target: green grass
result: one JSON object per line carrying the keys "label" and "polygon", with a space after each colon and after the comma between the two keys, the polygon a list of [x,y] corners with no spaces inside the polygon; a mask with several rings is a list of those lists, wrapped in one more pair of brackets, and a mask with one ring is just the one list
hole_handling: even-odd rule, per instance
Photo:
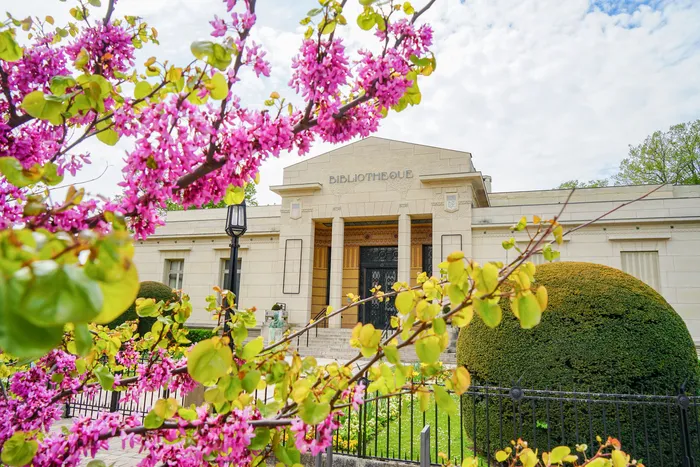
{"label": "green grass", "polygon": [[[368,437],[366,449],[368,455],[389,458],[397,458],[418,461],[420,452],[420,433],[425,425],[430,425],[430,454],[432,463],[437,463],[436,450],[445,454],[459,465],[464,457],[473,456],[470,440],[460,428],[460,417],[450,417],[444,412],[437,411],[434,402],[424,414],[420,412],[417,397],[413,402],[413,410],[411,410],[411,397],[407,394],[401,398],[401,409],[399,418],[397,403],[390,410],[391,417],[387,427],[386,419],[387,405],[385,400],[381,400],[378,405],[379,415],[382,420],[378,426],[376,436]],[[370,402],[368,417],[374,417],[376,412],[374,404]],[[487,466],[486,459],[481,459],[480,465]],[[453,396],[458,404],[459,400],[458,396]]]}

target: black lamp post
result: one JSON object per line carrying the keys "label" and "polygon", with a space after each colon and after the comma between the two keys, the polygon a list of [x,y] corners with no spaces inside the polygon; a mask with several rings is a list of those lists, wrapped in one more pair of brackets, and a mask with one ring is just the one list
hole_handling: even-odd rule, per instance
{"label": "black lamp post", "polygon": [[[236,294],[235,299],[239,303],[239,298],[237,295],[237,265],[239,242],[239,238],[247,231],[247,224],[246,205],[245,200],[241,203],[228,206],[226,221],[225,232],[232,238],[231,247],[228,284],[225,284],[226,288],[233,293]],[[226,310],[224,328],[224,335],[230,335],[230,330],[231,308],[225,300],[223,305]],[[231,338],[231,345],[233,348],[233,341]]]}

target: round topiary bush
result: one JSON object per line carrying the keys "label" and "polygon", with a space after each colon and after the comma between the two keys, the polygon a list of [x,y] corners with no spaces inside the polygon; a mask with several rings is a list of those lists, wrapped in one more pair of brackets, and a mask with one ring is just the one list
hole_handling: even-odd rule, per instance
{"label": "round topiary bush", "polygon": [[[168,285],[155,281],[145,281],[141,283],[137,298],[153,298],[156,302],[161,301],[168,302],[178,298],[176,293]],[[147,332],[149,332],[156,318],[152,317],[139,317],[135,312],[135,302],[121,315],[109,324],[109,327],[114,328],[127,321],[138,321],[138,333],[143,336]]]}
{"label": "round topiary bush", "polygon": [[[597,393],[648,393],[675,394],[684,383],[690,389],[698,386],[698,360],[694,344],[685,323],[661,295],[641,281],[617,269],[592,263],[560,262],[537,266],[536,283],[547,287],[549,303],[539,326],[529,330],[521,329],[518,320],[513,316],[507,299],[502,300],[503,322],[496,329],[490,329],[477,319],[461,331],[457,347],[457,361],[468,368],[475,383],[486,383],[510,387],[519,380],[523,388],[576,390]],[[643,418],[649,415],[593,403],[546,403],[542,401],[522,400],[518,403],[497,398],[463,401],[465,429],[470,433],[477,424],[476,438],[482,446],[488,436],[493,447],[502,439],[508,441],[519,436],[531,441],[536,438],[538,447],[546,450],[548,443],[572,443],[579,432],[587,443],[590,434],[621,436],[629,442],[634,431],[635,441],[643,439]],[[669,416],[663,424],[668,430],[673,422]],[[663,426],[654,439],[663,437]],[[622,416],[620,427],[613,420]]]}

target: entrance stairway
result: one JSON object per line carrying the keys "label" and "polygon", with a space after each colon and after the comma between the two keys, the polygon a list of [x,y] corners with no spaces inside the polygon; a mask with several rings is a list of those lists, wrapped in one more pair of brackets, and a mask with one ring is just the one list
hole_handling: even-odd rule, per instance
{"label": "entrance stairway", "polygon": [[[299,353],[301,357],[312,356],[319,358],[336,360],[342,363],[351,359],[357,355],[358,350],[350,346],[351,329],[328,328],[319,328],[316,336],[316,330],[311,330],[308,340],[308,347],[306,335],[302,335],[298,342],[298,348],[296,339],[292,342],[292,347],[298,349]],[[414,349],[410,346],[401,350],[401,358],[403,363],[413,363],[418,362]],[[454,365],[456,362],[456,356],[452,345],[440,356],[443,363]]]}

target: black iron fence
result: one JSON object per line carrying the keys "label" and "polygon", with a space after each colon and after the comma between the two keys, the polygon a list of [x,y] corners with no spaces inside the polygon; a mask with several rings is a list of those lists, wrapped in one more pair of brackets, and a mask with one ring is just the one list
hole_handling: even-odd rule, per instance
{"label": "black iron fence", "polygon": [[[469,456],[477,456],[482,467],[498,465],[494,457],[496,451],[509,445],[511,440],[522,438],[541,451],[548,451],[559,445],[587,445],[587,455],[592,454],[598,445],[596,438],[612,436],[620,440],[624,450],[649,467],[694,467],[700,456],[700,395],[683,392],[676,394],[606,394],[577,391],[528,389],[517,387],[483,386],[473,385],[461,397],[451,393],[458,410],[455,416],[441,411],[434,400],[422,411],[417,395],[409,393],[384,397],[377,393],[367,395],[366,403],[357,410],[347,407],[342,410],[341,425],[334,435],[332,450],[337,453],[359,457],[420,462],[420,433],[425,426],[430,425],[430,463],[442,463],[440,452],[457,463]],[[126,402],[122,392],[100,390],[92,395],[82,394],[73,398],[66,406],[66,416],[94,416],[103,410],[145,416],[159,397],[174,397],[184,402],[178,394],[164,393],[147,393],[135,402]],[[264,401],[268,399],[267,390],[256,392],[255,397]]]}
{"label": "black iron fence", "polygon": [[477,456],[483,466],[497,465],[494,456],[496,451],[509,445],[511,440],[521,438],[542,451],[561,445],[588,445],[586,454],[591,455],[599,444],[595,438],[611,436],[620,439],[624,450],[647,465],[657,467],[694,466],[700,457],[700,422],[699,397],[695,394],[605,394],[558,390],[538,390],[515,387],[472,386],[463,396],[452,395],[459,409],[455,416],[441,412],[433,400],[423,412],[414,393],[382,397],[378,394],[370,394],[365,405],[358,411],[344,408],[340,428],[335,434],[333,450],[338,453],[362,457],[418,462],[420,455],[420,430],[428,424],[431,428],[431,463],[441,463],[439,452],[456,462],[468,456]]}

